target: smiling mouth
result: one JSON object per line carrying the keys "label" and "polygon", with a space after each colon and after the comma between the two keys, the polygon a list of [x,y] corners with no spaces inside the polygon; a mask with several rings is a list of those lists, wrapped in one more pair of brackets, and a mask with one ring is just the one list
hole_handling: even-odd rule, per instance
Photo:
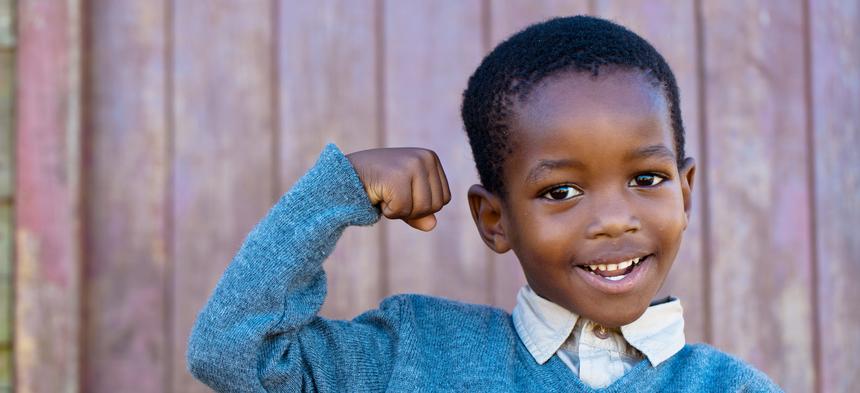
{"label": "smiling mouth", "polygon": [[577,267],[608,280],[613,281],[619,281],[625,278],[629,274],[635,270],[640,263],[650,256],[651,254],[623,261],[618,263],[606,264],[578,265]]}

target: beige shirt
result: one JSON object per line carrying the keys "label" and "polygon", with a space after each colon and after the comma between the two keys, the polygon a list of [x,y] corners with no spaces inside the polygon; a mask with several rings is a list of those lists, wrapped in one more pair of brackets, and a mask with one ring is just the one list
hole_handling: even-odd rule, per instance
{"label": "beige shirt", "polygon": [[585,319],[550,301],[540,297],[527,284],[517,294],[517,303],[512,314],[514,324],[519,337],[537,362],[543,364],[556,354],[585,383],[594,388],[606,387],[619,378],[645,358],[655,367],[682,349],[685,344],[683,310],[678,298],[670,298],[665,302],[651,305],[640,318],[618,329],[607,329],[589,320]]}

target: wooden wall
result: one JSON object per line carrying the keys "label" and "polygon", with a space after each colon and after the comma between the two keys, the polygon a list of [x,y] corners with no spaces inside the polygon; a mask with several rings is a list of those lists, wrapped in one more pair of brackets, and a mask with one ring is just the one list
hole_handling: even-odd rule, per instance
{"label": "wooden wall", "polygon": [[[14,226],[14,248],[4,228],[0,251],[15,249],[14,272],[0,259],[0,310],[10,302],[7,277],[14,277],[14,325],[0,315],[0,390],[9,367],[2,358],[14,327],[15,386],[19,392],[207,392],[184,369],[185,346],[194,318],[248,231],[315,160],[325,142],[334,141],[346,152],[378,146],[420,146],[436,150],[446,168],[454,198],[431,233],[420,233],[397,221],[347,230],[326,266],[330,288],[323,314],[345,319],[374,306],[389,293],[416,292],[511,308],[524,278],[512,254],[495,255],[480,242],[467,209],[465,191],[477,178],[459,116],[460,99],[468,77],[491,47],[526,25],[554,15],[589,13],[620,21],[650,40],[666,57],[679,79],[689,152],[698,162],[693,219],[665,289],[685,302],[688,341],[709,342],[756,365],[789,391],[849,392],[860,383],[860,285],[860,237],[854,229],[860,219],[860,7],[855,0],[690,1],[660,0],[423,1],[135,0],[17,0],[17,37],[0,22],[0,136],[0,224]],[[15,138],[11,138],[7,97],[13,45],[16,58]],[[0,0],[0,9],[12,9],[12,0]]]}
{"label": "wooden wall", "polygon": [[12,392],[12,305],[13,279],[11,274],[12,262],[13,209],[14,205],[12,178],[13,159],[13,112],[15,49],[14,12],[14,3],[10,0],[0,0],[0,393]]}

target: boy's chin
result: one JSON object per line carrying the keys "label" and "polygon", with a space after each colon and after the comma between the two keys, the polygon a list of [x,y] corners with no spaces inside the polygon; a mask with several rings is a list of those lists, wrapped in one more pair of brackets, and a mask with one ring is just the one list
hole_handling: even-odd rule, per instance
{"label": "boy's chin", "polygon": [[647,304],[642,307],[632,307],[624,309],[614,309],[607,313],[601,313],[593,316],[583,315],[582,316],[607,328],[617,328],[632,323],[644,314],[647,308]]}

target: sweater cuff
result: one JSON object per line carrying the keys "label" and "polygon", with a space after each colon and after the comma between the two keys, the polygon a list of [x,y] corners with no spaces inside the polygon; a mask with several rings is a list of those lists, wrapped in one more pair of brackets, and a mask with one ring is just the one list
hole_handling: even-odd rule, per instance
{"label": "sweater cuff", "polygon": [[325,146],[316,163],[293,187],[296,195],[300,195],[310,203],[302,203],[297,206],[332,207],[337,206],[347,225],[372,225],[380,219],[380,210],[371,204],[360,178],[349,160],[334,143],[330,143]]}

